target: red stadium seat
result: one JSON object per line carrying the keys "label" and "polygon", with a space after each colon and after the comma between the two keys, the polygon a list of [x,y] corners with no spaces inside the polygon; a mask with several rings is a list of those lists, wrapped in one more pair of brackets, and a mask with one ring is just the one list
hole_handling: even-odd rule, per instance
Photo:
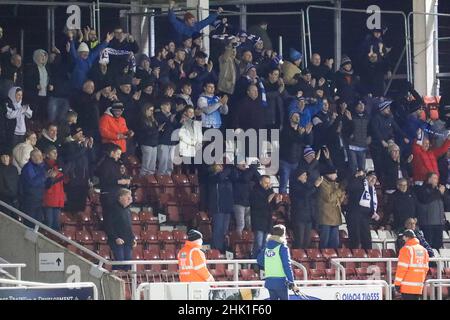
{"label": "red stadium seat", "polygon": [[239,269],[240,277],[243,281],[254,281],[259,280],[259,277],[257,273],[252,269]]}
{"label": "red stadium seat", "polygon": [[323,257],[328,260],[333,258],[337,258],[338,257],[337,253],[334,249],[330,248],[326,249],[322,249],[321,252]]}
{"label": "red stadium seat", "polygon": [[326,278],[329,280],[335,280],[336,278],[336,270],[335,268],[331,268],[329,269],[325,269]]}
{"label": "red stadium seat", "polygon": [[173,230],[172,232],[174,240],[178,243],[180,243],[184,244],[184,243],[187,239],[187,235],[185,231],[181,230]]}
{"label": "red stadium seat", "polygon": [[161,242],[168,243],[175,243],[175,240],[171,231],[159,231],[157,235],[157,239]]}
{"label": "red stadium seat", "polygon": [[61,212],[60,217],[60,221],[61,225],[76,225],[77,223],[77,219],[72,214],[64,212]]}
{"label": "red stadium seat", "polygon": [[143,249],[142,245],[137,245],[137,246],[133,248],[132,255],[132,259],[135,260],[143,260],[144,258],[143,253]]}
{"label": "red stadium seat", "polygon": [[367,249],[367,254],[369,258],[382,258],[382,252],[378,249],[369,249],[368,251]]}
{"label": "red stadium seat", "polygon": [[84,230],[80,230],[82,231],[77,231],[75,237],[76,241],[84,245],[92,245],[94,242],[92,236],[89,231]]}
{"label": "red stadium seat", "polygon": [[108,245],[101,245],[100,247],[99,245],[99,250],[96,251],[97,254],[110,261],[112,256],[110,248]]}
{"label": "red stadium seat", "polygon": [[346,275],[346,279],[350,280],[355,279],[357,279],[356,274],[356,272],[354,268],[345,268]]}
{"label": "red stadium seat", "polygon": [[392,249],[383,249],[382,252],[382,257],[385,258],[396,258],[397,256],[394,250]]}
{"label": "red stadium seat", "polygon": [[221,254],[219,250],[215,249],[211,249],[206,252],[206,256],[208,260],[220,260],[221,258]]}
{"label": "red stadium seat", "polygon": [[74,228],[67,228],[67,226],[61,231],[62,235],[63,235],[71,240],[74,240],[75,242],[76,227]]}
{"label": "red stadium seat", "polygon": [[293,269],[294,273],[294,278],[297,280],[304,280],[303,275],[303,271],[301,269],[295,268]]}
{"label": "red stadium seat", "polygon": [[154,220],[152,219],[155,218],[157,219],[157,217],[154,217],[153,212],[145,211],[141,211],[139,214],[139,220],[144,223],[150,223]]}
{"label": "red stadium seat", "polygon": [[355,268],[357,278],[361,280],[365,280],[368,279],[368,275],[369,276],[367,268],[363,267],[359,268]]}
{"label": "red stadium seat", "polygon": [[325,262],[326,260],[326,259],[321,253],[319,249],[306,249],[306,252],[308,257],[311,261],[318,262]]}
{"label": "red stadium seat", "polygon": [[309,279],[314,280],[322,280],[326,279],[326,273],[324,269],[309,269]]}
{"label": "red stadium seat", "polygon": [[168,205],[166,210],[167,216],[169,222],[173,222],[177,223],[181,221],[180,217],[181,215],[181,211],[179,206],[177,205]]}
{"label": "red stadium seat", "polygon": [[107,242],[107,237],[105,232],[103,231],[98,230],[94,230],[92,233],[92,237],[94,242],[98,244],[106,244]]}
{"label": "red stadium seat", "polygon": [[139,234],[141,234],[141,239],[145,242],[151,244],[157,244],[159,245],[158,237],[156,232],[151,232],[147,230],[148,231],[143,231]]}
{"label": "red stadium seat", "polygon": [[301,249],[291,249],[291,255],[292,259],[301,263],[305,262],[308,263],[309,263],[310,260],[305,250]]}
{"label": "red stadium seat", "polygon": [[135,236],[136,235],[140,235],[142,231],[142,227],[139,223],[138,225],[132,225],[132,230]]}
{"label": "red stadium seat", "polygon": [[[352,258],[353,256],[351,250],[347,248],[338,248],[337,251],[338,257],[341,258]],[[354,262],[347,262],[343,264],[346,268],[350,268],[354,269],[356,267],[356,263]]]}
{"label": "red stadium seat", "polygon": [[450,279],[450,268],[444,268],[443,278]]}
{"label": "red stadium seat", "polygon": [[132,224],[135,225],[139,225],[141,224],[140,217],[138,213],[132,212],[131,215]]}

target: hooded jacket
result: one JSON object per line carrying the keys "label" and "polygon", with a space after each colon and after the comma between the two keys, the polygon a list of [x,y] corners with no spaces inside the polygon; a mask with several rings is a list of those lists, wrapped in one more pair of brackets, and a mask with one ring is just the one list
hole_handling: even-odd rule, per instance
{"label": "hooded jacket", "polygon": [[18,171],[16,167],[12,165],[5,166],[4,164],[0,163],[0,200],[8,202],[15,200],[17,200],[18,194],[19,175]]}
{"label": "hooded jacket", "polygon": [[126,151],[126,139],[118,139],[118,134],[126,134],[129,130],[127,126],[126,120],[121,116],[117,118],[114,116],[111,110],[111,107],[109,107],[100,119],[99,125],[99,129],[102,140],[102,143],[112,143],[118,145],[121,149],[124,154]]}
{"label": "hooded jacket", "polygon": [[6,107],[7,111],[6,116],[7,119],[15,119],[16,121],[14,132],[15,135],[25,135],[26,131],[26,127],[25,118],[31,119],[33,112],[29,107],[25,110],[22,106],[22,100],[17,102],[15,96],[17,89],[22,89],[19,87],[12,87],[7,94],[9,99]]}
{"label": "hooded jacket", "polygon": [[[31,97],[42,96],[50,96],[52,92],[48,90],[48,86],[53,84],[53,80],[51,76],[51,72],[46,60],[43,65],[37,63],[38,55],[43,54],[47,55],[46,51],[42,49],[36,49],[33,54],[33,59],[34,63],[27,69],[25,71],[24,84],[25,94]],[[41,91],[36,87],[39,85],[41,86]]]}

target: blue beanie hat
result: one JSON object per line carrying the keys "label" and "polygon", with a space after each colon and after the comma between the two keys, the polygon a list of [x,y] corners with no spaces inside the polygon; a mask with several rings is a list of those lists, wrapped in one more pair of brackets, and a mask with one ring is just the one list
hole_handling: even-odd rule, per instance
{"label": "blue beanie hat", "polygon": [[289,51],[289,56],[291,60],[292,61],[301,60],[303,56],[302,53],[292,48],[290,48]]}
{"label": "blue beanie hat", "polygon": [[305,146],[304,151],[304,156],[305,158],[310,155],[313,154],[311,155],[315,155],[315,151],[308,145],[309,146]]}
{"label": "blue beanie hat", "polygon": [[392,103],[394,101],[390,100],[387,100],[382,102],[378,105],[378,109],[380,112],[384,110],[389,107]]}

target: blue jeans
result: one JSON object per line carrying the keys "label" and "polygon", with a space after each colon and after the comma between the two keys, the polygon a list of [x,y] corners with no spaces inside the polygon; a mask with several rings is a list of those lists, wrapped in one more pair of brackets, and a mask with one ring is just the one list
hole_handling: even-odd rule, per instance
{"label": "blue jeans", "polygon": [[280,160],[280,167],[279,174],[280,178],[279,187],[279,193],[287,193],[287,187],[291,173],[298,167],[297,163],[292,164],[282,160]]}
{"label": "blue jeans", "polygon": [[[132,246],[128,244],[118,245],[115,243],[111,243],[110,246],[113,253],[114,260],[117,261],[127,261],[132,260]],[[111,268],[114,270],[130,270],[132,266],[128,265],[116,265]]]}
{"label": "blue jeans", "polygon": [[48,112],[48,118],[49,122],[56,122],[54,121],[60,122],[64,121],[67,113],[70,107],[68,99],[64,98],[53,97],[49,97],[48,102],[47,108]]}
{"label": "blue jeans", "polygon": [[286,287],[287,288],[269,289],[268,289],[270,297],[269,300],[289,300],[288,288]]}
{"label": "blue jeans", "polygon": [[365,170],[366,155],[366,151],[359,151],[349,150],[349,165],[351,172],[352,176],[356,173],[357,169],[364,170]]}
{"label": "blue jeans", "polygon": [[223,253],[225,250],[225,235],[227,234],[229,227],[231,214],[217,213],[212,215],[212,222],[213,226],[212,235],[212,248],[218,250]]}
{"label": "blue jeans", "polygon": [[337,249],[339,245],[339,226],[319,225],[320,243],[320,245],[319,245],[321,249],[328,248],[332,248]]}
{"label": "blue jeans", "polygon": [[255,231],[254,234],[254,242],[252,252],[252,258],[255,259],[256,259],[261,250],[265,247],[267,235],[268,234],[263,231]]}
{"label": "blue jeans", "polygon": [[59,220],[60,216],[61,208],[48,207],[44,207],[43,210],[45,224],[49,227],[56,231],[60,231],[60,222]]}

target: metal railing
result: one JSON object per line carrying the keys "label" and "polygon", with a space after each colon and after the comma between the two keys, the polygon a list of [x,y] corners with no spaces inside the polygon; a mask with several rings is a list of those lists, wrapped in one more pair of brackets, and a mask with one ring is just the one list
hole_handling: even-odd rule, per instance
{"label": "metal railing", "polygon": [[[135,295],[137,287],[137,278],[138,274],[137,265],[177,265],[179,261],[175,260],[133,260],[131,261],[110,261],[108,264],[113,266],[118,265],[122,266],[127,265],[131,266],[131,272],[128,273],[131,275],[131,290],[132,297],[133,301],[136,297]],[[222,264],[233,265],[233,283],[239,282],[239,272],[241,264],[254,264],[258,263],[256,259],[243,259],[227,260],[223,259],[221,260],[207,260],[206,263],[209,264]],[[305,266],[300,263],[296,261],[292,260],[291,263],[293,266],[298,268],[302,270],[304,282],[307,280],[307,270]]]}
{"label": "metal railing", "polygon": [[427,293],[426,288],[430,287],[431,290],[430,295],[430,300],[435,300],[436,294],[436,287],[438,287],[439,288],[438,293],[438,300],[442,300],[442,287],[450,287],[450,279],[430,279],[426,281],[425,281],[423,293],[423,300],[427,300]]}
{"label": "metal railing", "polygon": [[[398,262],[398,258],[332,258],[330,261],[332,267],[336,267],[336,280],[340,280],[342,274],[342,280],[346,280],[346,270],[342,263],[352,262],[359,263],[371,263],[369,262],[377,263],[381,263],[385,262],[387,264],[386,269],[386,273],[387,281],[391,287],[393,287],[392,272],[392,262]],[[444,262],[450,262],[450,257],[436,257],[428,259],[431,262],[436,262],[437,266],[436,273],[437,271],[437,280],[442,280],[442,275],[444,268]],[[442,300],[442,287],[438,287],[438,295]]]}
{"label": "metal railing", "polygon": [[22,271],[21,269],[26,267],[26,264],[22,263],[9,263],[5,264],[0,264],[0,274],[2,271],[6,272],[3,274],[7,275],[12,276],[7,272],[2,269],[15,269],[15,277],[12,278],[15,278],[10,280],[19,280],[20,282],[21,278]]}
{"label": "metal railing", "polygon": [[[382,280],[294,280],[295,284],[300,287],[306,287],[309,285],[341,285],[346,286],[371,285],[377,285],[383,287],[386,300],[391,300],[392,298],[390,287],[386,281]],[[245,286],[246,289],[259,289],[263,287],[265,282],[260,280],[261,281],[227,281],[207,282],[205,283],[215,287],[209,290],[219,290],[230,289],[241,286]],[[152,283],[145,282],[147,283],[141,283],[136,289],[135,293],[135,297],[139,300],[141,299],[141,294],[144,293],[144,298],[149,296],[150,287]]]}
{"label": "metal railing", "polygon": [[[409,82],[411,79],[410,68],[411,70],[411,62],[407,53],[409,44],[409,33],[408,20],[406,15],[403,11],[380,10],[380,14],[389,14],[402,15],[404,22],[404,29],[405,40],[404,44],[405,48],[402,52],[397,63],[396,69],[406,53],[407,73],[407,78]],[[309,57],[313,56],[312,55],[312,47],[310,19],[309,11],[312,9],[316,9],[329,10],[336,12],[349,12],[362,13],[367,14],[366,10],[359,9],[328,7],[330,6],[309,5],[306,10],[307,25],[308,45],[308,49]],[[341,62],[336,61],[336,66]]]}
{"label": "metal railing", "polygon": [[93,300],[98,300],[98,290],[95,284],[91,282],[81,282],[59,283],[48,283],[36,282],[24,281],[4,279],[0,279],[0,284],[8,284],[13,286],[22,287],[32,287],[36,289],[49,289],[56,288],[54,289],[65,288],[70,289],[89,288],[93,288]]}

